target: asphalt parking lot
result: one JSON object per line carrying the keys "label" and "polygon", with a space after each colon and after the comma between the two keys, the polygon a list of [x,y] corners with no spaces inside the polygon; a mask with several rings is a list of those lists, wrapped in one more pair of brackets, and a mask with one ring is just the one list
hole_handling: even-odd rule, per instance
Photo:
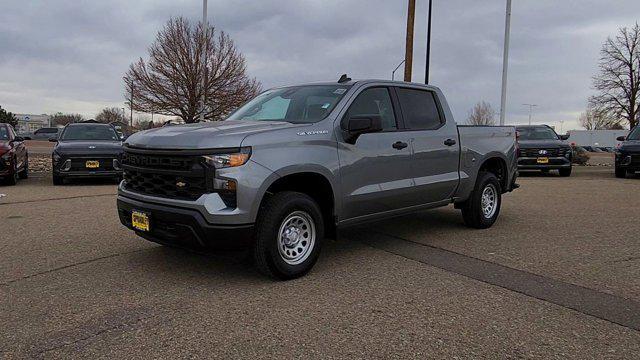
{"label": "asphalt parking lot", "polygon": [[521,177],[519,190],[505,196],[500,220],[489,230],[466,229],[458,212],[452,206],[344,231],[338,240],[326,240],[320,261],[308,276],[288,282],[276,282],[259,275],[243,252],[231,252],[203,255],[159,246],[142,240],[120,225],[115,210],[115,185],[107,183],[84,183],[53,188],[48,177],[35,175],[13,187],[0,187],[0,250],[0,358],[145,358],[172,357],[243,358],[612,358],[640,359],[640,246],[636,214],[640,200],[640,179],[615,179],[611,167],[579,167],[571,178],[536,175]]}

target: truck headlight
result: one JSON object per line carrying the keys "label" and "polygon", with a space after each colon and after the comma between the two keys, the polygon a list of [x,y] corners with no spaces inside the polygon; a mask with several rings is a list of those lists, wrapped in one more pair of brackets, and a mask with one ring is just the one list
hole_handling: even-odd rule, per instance
{"label": "truck headlight", "polygon": [[565,152],[564,156],[568,159],[570,159],[572,156],[573,150],[570,148],[569,148],[565,150]]}
{"label": "truck headlight", "polygon": [[242,147],[239,152],[223,154],[207,155],[203,156],[205,163],[218,169],[231,167],[235,167],[243,165],[249,160],[251,153],[251,147]]}

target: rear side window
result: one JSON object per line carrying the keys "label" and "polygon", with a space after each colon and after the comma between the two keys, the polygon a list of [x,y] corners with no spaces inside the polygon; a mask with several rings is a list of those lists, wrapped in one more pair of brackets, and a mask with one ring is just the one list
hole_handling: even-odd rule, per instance
{"label": "rear side window", "polygon": [[436,129],[443,123],[439,113],[433,93],[429,91],[404,88],[397,88],[398,97],[402,110],[406,126],[411,129]]}

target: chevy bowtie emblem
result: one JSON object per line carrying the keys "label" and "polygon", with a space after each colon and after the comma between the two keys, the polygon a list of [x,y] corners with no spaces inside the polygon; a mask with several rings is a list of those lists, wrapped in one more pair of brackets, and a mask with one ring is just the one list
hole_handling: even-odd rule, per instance
{"label": "chevy bowtie emblem", "polygon": [[184,188],[187,184],[185,182],[179,181],[176,183],[176,186],[179,188]]}

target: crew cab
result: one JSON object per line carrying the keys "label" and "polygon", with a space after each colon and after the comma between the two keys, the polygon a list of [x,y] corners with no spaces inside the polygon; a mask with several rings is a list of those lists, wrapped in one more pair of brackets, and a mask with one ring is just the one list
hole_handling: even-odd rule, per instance
{"label": "crew cab", "polygon": [[162,127],[133,134],[125,141],[123,158],[124,178],[119,187],[117,205],[121,222],[143,238],[166,245],[208,248],[226,239],[250,239],[257,267],[264,273],[280,279],[291,279],[305,274],[316,263],[324,236],[334,236],[339,228],[450,204],[461,210],[464,222],[473,228],[488,228],[495,222],[500,211],[502,194],[516,188],[516,133],[514,127],[485,127],[457,126],[443,94],[437,87],[411,83],[375,80],[353,81],[343,76],[340,81],[278,88],[267,90],[237,110],[224,121]]}
{"label": "crew cab", "polygon": [[518,159],[518,170],[539,170],[543,172],[548,172],[551,170],[558,170],[560,176],[565,177],[570,177],[572,170],[573,150],[570,145],[564,142],[570,137],[567,135],[558,135],[552,128],[547,125],[531,125],[527,126],[517,125],[519,150]]}
{"label": "crew cab", "polygon": [[615,151],[615,176],[619,178],[624,178],[629,174],[633,174],[638,171],[640,171],[640,126],[635,126],[630,132],[627,137],[622,136],[617,138],[618,141],[622,141]]}
{"label": "crew cab", "polygon": [[17,184],[18,179],[24,179],[28,177],[29,170],[28,153],[27,149],[24,143],[24,139],[16,135],[14,129],[11,125],[4,123],[0,123],[0,178],[6,185],[13,185]]}
{"label": "crew cab", "polygon": [[52,153],[52,177],[54,185],[62,185],[67,179],[90,178],[111,178],[119,181],[122,176],[122,169],[120,165],[120,159],[122,152],[122,140],[112,125],[86,122],[68,124],[61,132],[59,138],[53,138],[49,140],[56,143]]}

